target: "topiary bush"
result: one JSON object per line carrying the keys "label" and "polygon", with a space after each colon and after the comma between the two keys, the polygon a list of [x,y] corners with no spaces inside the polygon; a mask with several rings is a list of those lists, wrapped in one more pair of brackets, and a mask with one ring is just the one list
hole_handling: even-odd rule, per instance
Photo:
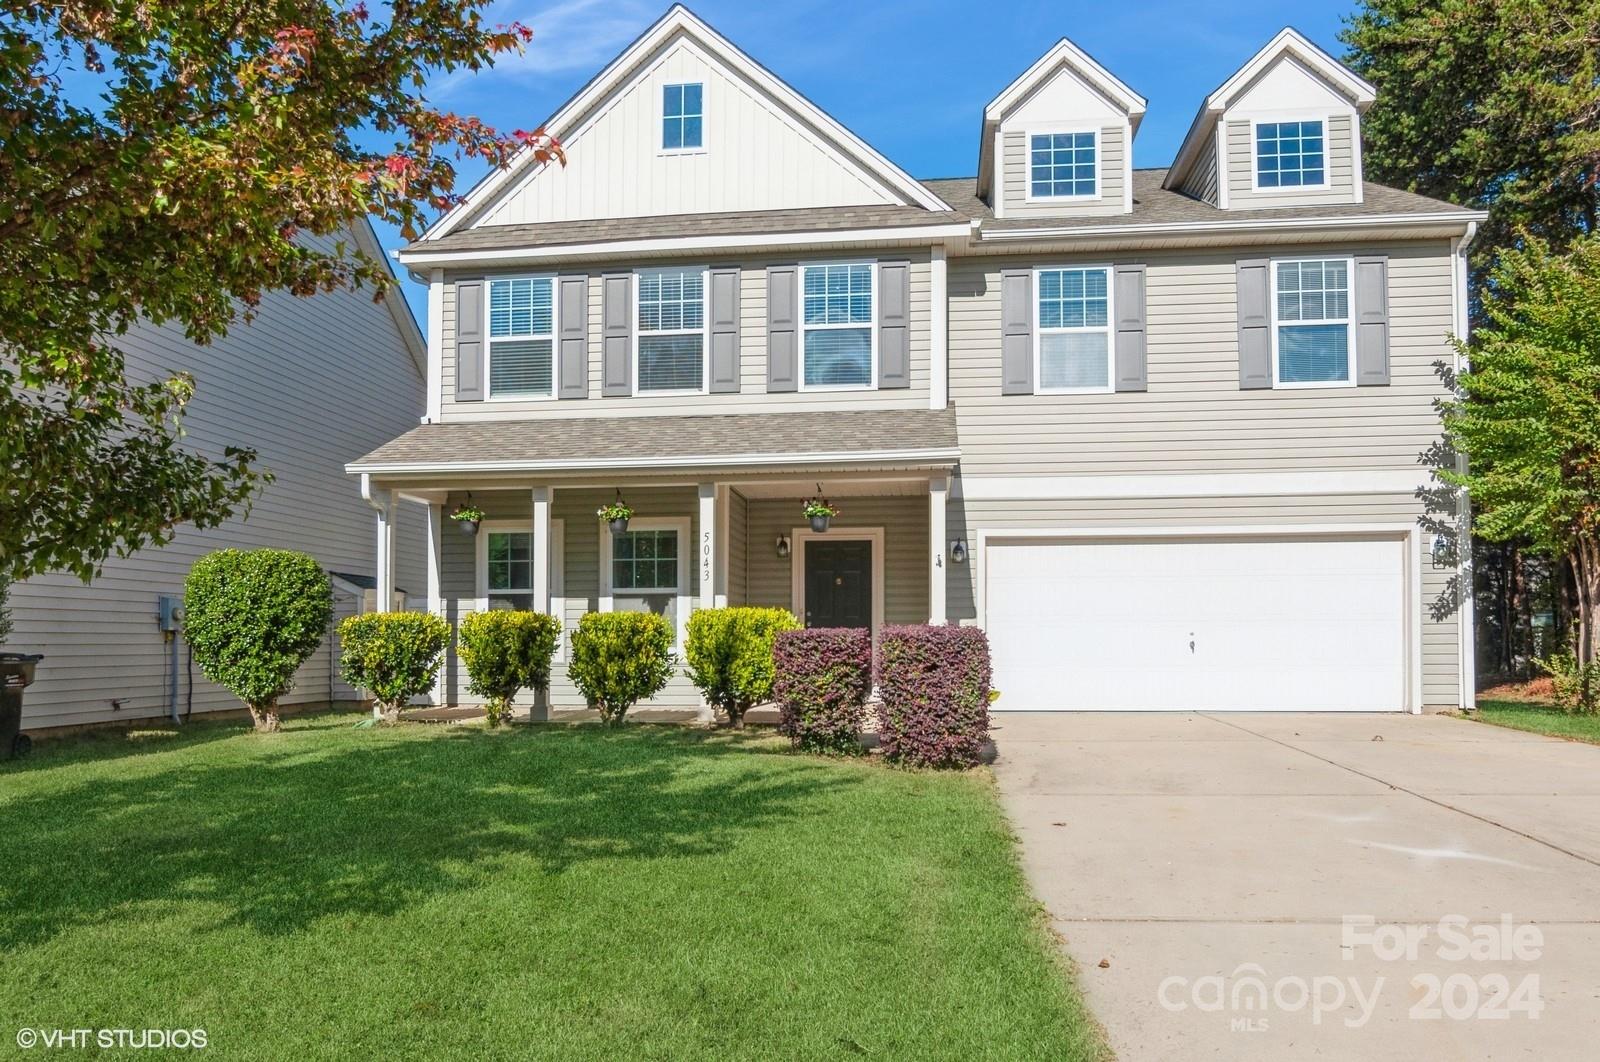
{"label": "topiary bush", "polygon": [[774,643],[774,695],[780,707],[779,731],[789,736],[794,746],[813,751],[852,753],[860,751],[860,737],[865,721],[865,703],[871,689],[871,631],[855,628],[814,628],[779,632]]}
{"label": "topiary bush", "polygon": [[991,670],[990,655],[985,633],[976,627],[930,626],[888,626],[880,634],[876,672],[881,702],[880,746],[889,761],[907,765],[937,767],[969,767],[979,762],[980,749],[988,737]]}
{"label": "topiary bush", "polygon": [[313,557],[303,553],[276,549],[239,550],[227,549],[208,554],[193,565],[185,584],[184,635],[203,674],[244,701],[259,732],[279,730],[278,700],[292,688],[295,672],[318,647],[332,615],[332,592],[328,577]]}
{"label": "topiary bush", "polygon": [[777,608],[730,607],[695,610],[688,619],[685,651],[689,677],[700,690],[709,704],[725,713],[732,728],[742,728],[745,713],[755,705],[771,699],[774,675],[773,642],[780,632],[799,628],[799,622],[789,610]]}
{"label": "topiary bush", "polygon": [[510,712],[512,701],[522,689],[548,690],[551,664],[562,630],[561,622],[551,615],[529,611],[493,610],[466,615],[461,624],[459,654],[468,671],[470,691],[484,698],[489,727],[496,727]]}
{"label": "topiary bush", "polygon": [[371,691],[383,718],[392,722],[413,697],[432,689],[451,634],[450,624],[440,617],[425,612],[376,612],[347,618],[337,627],[341,648],[340,670],[343,678],[351,685]]}
{"label": "topiary bush", "polygon": [[628,710],[640,700],[647,699],[664,689],[671,676],[673,665],[673,629],[664,616],[642,612],[585,613],[572,636],[568,674],[590,706],[598,709],[606,726],[620,726]]}

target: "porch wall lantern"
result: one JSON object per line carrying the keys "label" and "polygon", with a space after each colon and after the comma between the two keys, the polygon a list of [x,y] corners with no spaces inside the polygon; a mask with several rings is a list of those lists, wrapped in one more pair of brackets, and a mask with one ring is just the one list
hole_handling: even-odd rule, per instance
{"label": "porch wall lantern", "polygon": [[790,556],[791,550],[791,543],[788,536],[780,535],[776,541],[776,553],[779,558],[786,558]]}
{"label": "porch wall lantern", "polygon": [[968,554],[967,546],[964,540],[958,539],[950,542],[950,558],[953,563],[958,564],[965,564]]}

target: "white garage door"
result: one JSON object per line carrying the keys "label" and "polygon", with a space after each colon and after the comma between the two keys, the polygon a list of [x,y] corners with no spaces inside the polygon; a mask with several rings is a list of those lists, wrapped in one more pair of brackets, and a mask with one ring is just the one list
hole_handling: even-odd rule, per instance
{"label": "white garage door", "polygon": [[994,685],[1002,694],[995,710],[1202,710],[1397,711],[1405,707],[1407,641],[1404,539],[1286,538],[1267,539],[1095,540],[991,540],[986,551],[985,620],[994,656]]}

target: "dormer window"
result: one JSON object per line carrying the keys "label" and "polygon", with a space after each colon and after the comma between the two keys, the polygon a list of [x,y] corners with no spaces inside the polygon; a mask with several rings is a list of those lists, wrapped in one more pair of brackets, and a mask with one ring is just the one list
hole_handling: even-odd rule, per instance
{"label": "dormer window", "polygon": [[703,148],[703,87],[701,83],[668,84],[664,87],[662,148],[666,151],[699,150]]}
{"label": "dormer window", "polygon": [[1088,131],[1030,134],[1030,172],[1029,199],[1093,198],[1098,196],[1097,159],[1098,155],[1098,131]]}
{"label": "dormer window", "polygon": [[1283,122],[1257,122],[1254,127],[1256,166],[1256,188],[1261,189],[1326,187],[1324,123],[1321,119]]}

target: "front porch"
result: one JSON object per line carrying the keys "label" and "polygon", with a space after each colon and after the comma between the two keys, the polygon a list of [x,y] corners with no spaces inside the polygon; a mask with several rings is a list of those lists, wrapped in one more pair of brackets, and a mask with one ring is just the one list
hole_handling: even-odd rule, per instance
{"label": "front porch", "polygon": [[[686,618],[695,607],[746,605],[788,608],[810,626],[869,626],[946,621],[946,506],[950,480],[947,466],[860,471],[744,472],[689,482],[626,474],[582,481],[509,482],[503,477],[465,482],[368,481],[366,491],[376,510],[380,583],[392,584],[395,548],[394,506],[402,500],[427,504],[427,608],[456,625],[469,612],[500,607],[547,611],[561,618],[565,632],[554,664],[548,705],[536,705],[530,693],[520,703],[533,717],[574,717],[588,709],[565,673],[570,634],[586,612],[632,609],[661,612],[677,627],[680,658]],[[640,707],[640,717],[692,721],[710,714],[680,665],[666,690]],[[431,703],[451,707],[476,704],[452,646]],[[802,503],[819,489],[840,510],[826,532],[813,531],[802,514]],[[615,536],[595,511],[621,496],[635,512],[625,533]],[[467,534],[450,515],[468,502],[486,515],[475,534]]]}

